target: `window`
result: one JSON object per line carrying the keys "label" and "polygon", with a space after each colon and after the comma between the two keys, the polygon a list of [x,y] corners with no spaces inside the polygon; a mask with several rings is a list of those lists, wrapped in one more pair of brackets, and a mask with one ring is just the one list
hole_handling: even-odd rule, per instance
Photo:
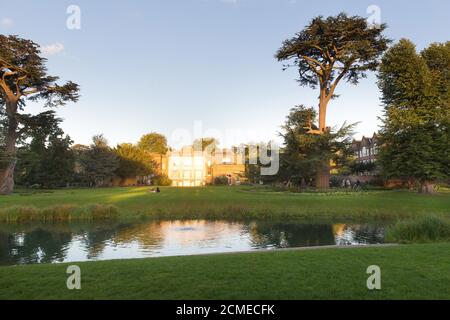
{"label": "window", "polygon": [[203,158],[201,157],[198,157],[194,158],[195,167],[196,166],[202,166],[203,164]]}

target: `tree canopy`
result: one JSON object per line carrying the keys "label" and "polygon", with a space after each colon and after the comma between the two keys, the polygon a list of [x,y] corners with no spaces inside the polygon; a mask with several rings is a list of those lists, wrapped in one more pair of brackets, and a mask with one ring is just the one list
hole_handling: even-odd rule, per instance
{"label": "tree canopy", "polygon": [[77,161],[78,161],[81,168],[81,175],[84,175],[88,180],[91,185],[100,186],[107,186],[110,182],[119,166],[119,159],[113,150],[109,147],[106,139],[101,135],[97,135],[93,137],[93,143],[87,148],[79,148],[77,153],[78,157]]}
{"label": "tree canopy", "polygon": [[151,133],[143,135],[138,143],[138,147],[146,151],[159,154],[166,154],[168,150],[167,141],[166,137],[163,135],[156,132],[151,132]]}
{"label": "tree canopy", "polygon": [[382,100],[384,107],[384,116],[380,139],[381,145],[379,159],[385,176],[419,181],[422,186],[421,190],[425,192],[433,192],[433,182],[448,177],[450,160],[448,150],[450,133],[449,128],[450,114],[448,70],[441,70],[442,66],[450,65],[450,46],[434,44],[418,55],[415,46],[410,40],[403,39],[387,51],[384,57],[380,68],[378,84],[382,93]]}
{"label": "tree canopy", "polygon": [[[286,68],[292,66],[297,67],[299,74],[298,82],[301,86],[320,87],[320,99],[321,107],[325,108],[327,104],[335,95],[335,90],[340,81],[344,80],[356,85],[360,79],[366,77],[366,72],[376,70],[383,52],[387,49],[390,40],[382,35],[387,25],[383,24],[378,28],[370,28],[365,18],[357,16],[347,16],[344,12],[338,15],[325,18],[321,16],[316,17],[305,28],[290,39],[286,40],[276,54],[276,58],[280,61],[288,60],[293,62],[284,66]],[[319,128],[322,132],[325,128],[325,119],[320,119]]]}
{"label": "tree canopy", "polygon": [[117,175],[122,178],[127,178],[139,176],[145,176],[150,175],[153,171],[153,164],[147,152],[132,144],[128,143],[119,144],[114,150],[119,160],[119,165],[116,171]]}
{"label": "tree canopy", "polygon": [[56,124],[50,131],[40,130],[31,136],[31,141],[21,146],[18,151],[18,162],[16,168],[16,180],[20,185],[29,186],[37,186],[47,188],[63,187],[72,181],[74,166],[74,151],[70,148],[72,141],[68,135],[64,135],[64,133]]}
{"label": "tree canopy", "polygon": [[59,77],[48,75],[46,65],[47,60],[41,56],[39,45],[32,41],[14,36],[0,35],[0,113],[2,129],[4,133],[2,152],[3,165],[0,169],[0,194],[8,194],[13,191],[14,183],[14,169],[17,161],[16,148],[17,141],[31,130],[37,130],[53,119],[54,115],[52,111],[46,111],[35,115],[25,112],[26,103],[30,101],[37,102],[43,102],[44,107],[57,107],[67,103],[77,101],[79,97],[78,93],[79,89],[78,85],[70,81],[63,85],[57,83]]}
{"label": "tree canopy", "polygon": [[282,127],[283,132],[281,134],[284,140],[284,146],[280,157],[281,163],[280,178],[286,181],[294,180],[307,182],[315,179],[317,175],[317,170],[321,170],[316,164],[332,161],[336,167],[347,166],[351,161],[353,154],[351,149],[352,135],[355,124],[349,125],[344,124],[341,128],[334,130],[330,130],[320,135],[313,135],[308,133],[310,120],[316,120],[317,116],[317,111],[313,108],[300,105],[291,109],[291,113],[287,116],[285,124]]}

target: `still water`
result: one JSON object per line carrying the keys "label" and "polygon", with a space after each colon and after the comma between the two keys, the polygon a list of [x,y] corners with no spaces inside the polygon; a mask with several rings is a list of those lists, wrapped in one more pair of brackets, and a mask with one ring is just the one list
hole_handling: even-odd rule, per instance
{"label": "still water", "polygon": [[330,245],[381,244],[384,239],[384,227],[376,224],[364,225],[334,224],[313,224],[278,222],[242,222],[189,220],[187,221],[145,221],[129,223],[118,222],[84,223],[9,225],[0,225],[0,265],[67,262],[78,261],[120,259],[212,253],[242,251],[262,249]]}

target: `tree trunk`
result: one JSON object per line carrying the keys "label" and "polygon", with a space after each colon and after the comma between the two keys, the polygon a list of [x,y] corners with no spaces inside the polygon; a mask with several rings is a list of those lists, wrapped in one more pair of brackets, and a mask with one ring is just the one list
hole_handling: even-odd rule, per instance
{"label": "tree trunk", "polygon": [[317,171],[316,178],[316,188],[321,189],[329,189],[330,169],[329,164],[327,163],[320,163]]}
{"label": "tree trunk", "polygon": [[6,104],[7,124],[6,137],[6,143],[4,153],[5,160],[5,164],[0,167],[0,195],[7,195],[12,193],[14,188],[14,172],[17,160],[16,155],[16,145],[17,137],[18,121],[16,116],[17,108],[17,101],[7,101]]}
{"label": "tree trunk", "polygon": [[430,194],[435,193],[435,186],[433,182],[429,181],[423,181],[421,184],[419,192],[422,193],[426,194]]}
{"label": "tree trunk", "polygon": [[325,132],[326,128],[326,115],[328,100],[327,102],[326,91],[324,88],[321,88],[320,92],[319,105],[319,129],[322,133]]}
{"label": "tree trunk", "polygon": [[[321,189],[329,189],[330,170],[329,161],[325,160],[326,161],[318,163],[318,167],[316,177],[316,188]],[[326,112],[328,101],[325,88],[321,88],[320,92],[319,105],[319,128],[322,134],[326,131]]]}
{"label": "tree trunk", "polygon": [[0,195],[7,195],[12,193],[14,189],[14,172],[16,163],[16,159],[12,159],[6,166],[5,164],[5,168],[0,169]]}

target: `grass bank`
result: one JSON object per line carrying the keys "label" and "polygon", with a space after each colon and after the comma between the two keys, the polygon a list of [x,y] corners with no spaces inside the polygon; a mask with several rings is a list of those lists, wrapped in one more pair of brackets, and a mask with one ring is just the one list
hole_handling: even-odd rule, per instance
{"label": "grass bank", "polygon": [[[287,219],[324,220],[329,222],[381,220],[403,220],[409,218],[415,218],[425,215],[450,216],[450,193],[443,193],[435,195],[425,195],[404,191],[386,191],[327,193],[304,193],[274,192],[264,188],[242,187],[175,188],[171,187],[161,187],[161,193],[150,193],[147,187],[94,189],[68,189],[45,192],[18,192],[12,195],[0,197],[0,221],[6,221],[5,216],[11,215],[10,208],[14,207],[16,211],[24,207],[33,209],[37,211],[50,208],[69,206],[78,210],[90,205],[106,206],[110,208],[117,208],[117,218],[135,218],[144,217],[170,219]],[[89,217],[87,214],[72,215],[72,219]],[[33,215],[24,214],[25,218]]]}
{"label": "grass bank", "polygon": [[[319,249],[300,251],[280,251],[232,254],[123,260],[76,263],[81,269],[81,290],[67,290],[66,285],[66,269],[69,264],[36,265],[0,267],[0,299],[450,299],[450,243],[435,243],[369,248]],[[378,265],[381,269],[381,290],[369,291],[366,286],[367,275],[366,270],[369,265]]]}
{"label": "grass bank", "polygon": [[33,222],[37,221],[44,222],[88,220],[116,219],[119,215],[117,208],[113,205],[95,204],[84,206],[77,206],[65,204],[42,208],[38,208],[31,206],[16,206],[0,209],[0,222],[12,223]]}

